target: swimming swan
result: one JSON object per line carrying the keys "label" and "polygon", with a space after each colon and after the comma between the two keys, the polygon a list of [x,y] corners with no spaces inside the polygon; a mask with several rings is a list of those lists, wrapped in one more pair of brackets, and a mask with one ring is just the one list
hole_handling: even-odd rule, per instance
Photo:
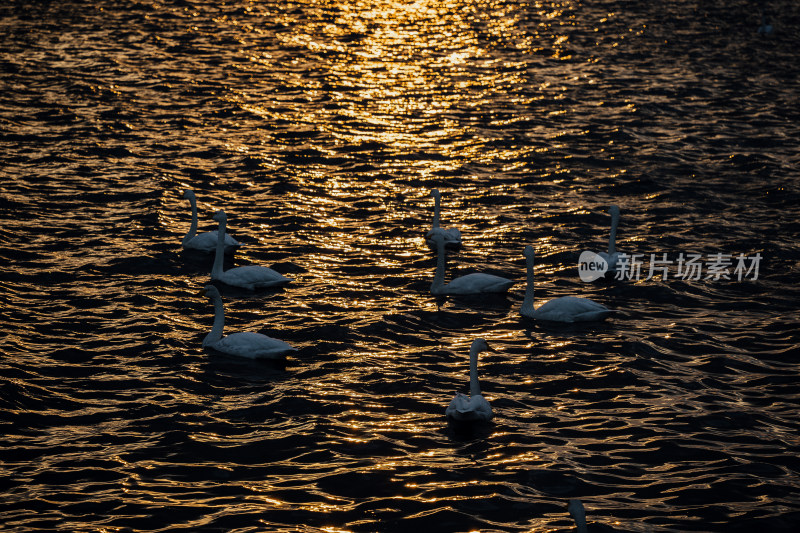
{"label": "swimming swan", "polygon": [[[213,231],[196,234],[198,223],[197,205],[195,195],[192,190],[185,190],[183,197],[189,200],[192,208],[192,219],[190,228],[188,232],[184,237],[181,244],[184,249],[190,249],[210,253],[216,251],[217,241],[217,230]],[[230,235],[226,235],[225,240],[225,254],[232,254],[241,244]]]}
{"label": "swimming swan", "polygon": [[527,277],[527,286],[521,310],[521,314],[525,317],[542,320],[571,323],[575,322],[603,320],[614,311],[590,299],[568,296],[561,297],[548,301],[534,310],[534,249],[529,245],[524,248],[524,255],[526,259]]}
{"label": "swimming swan", "polygon": [[499,276],[482,273],[473,273],[453,279],[448,284],[444,285],[445,271],[445,243],[442,235],[434,235],[433,240],[437,247],[437,265],[435,275],[431,287],[431,294],[436,295],[462,295],[486,293],[505,293],[515,282]]}
{"label": "swimming swan", "polygon": [[257,289],[288,284],[291,280],[270,268],[256,265],[251,265],[235,267],[223,272],[223,265],[224,255],[223,251],[227,217],[223,210],[218,210],[212,218],[219,223],[216,252],[211,274],[211,279],[230,285],[252,290]]}
{"label": "swimming swan", "polygon": [[430,247],[435,247],[435,242],[432,240],[434,235],[439,234],[443,236],[446,246],[456,247],[462,244],[460,230],[456,228],[444,229],[440,227],[440,208],[441,194],[437,189],[433,189],[430,194],[435,200],[434,213],[434,217],[431,230],[426,234],[426,241]]}
{"label": "swimming swan", "polygon": [[255,359],[283,359],[288,352],[297,350],[285,342],[259,333],[251,332],[238,332],[222,337],[224,325],[224,312],[222,298],[217,288],[212,285],[208,285],[200,293],[207,296],[213,301],[215,308],[215,316],[212,329],[204,339],[202,345],[230,355]]}
{"label": "swimming swan", "polygon": [[568,506],[568,511],[575,521],[577,533],[588,533],[587,525],[585,515],[585,509],[580,499],[571,499]]}
{"label": "swimming swan", "polygon": [[762,7],[761,14],[761,23],[757,30],[757,33],[763,35],[770,35],[773,31],[773,25],[769,23],[766,13]]}
{"label": "swimming swan", "polygon": [[488,350],[489,348],[485,340],[481,338],[473,340],[470,350],[470,397],[462,393],[457,393],[446,409],[446,416],[454,420],[467,422],[474,421],[487,421],[491,419],[493,415],[491,407],[487,400],[481,395],[477,373],[477,362],[479,352]]}
{"label": "swimming swan", "polygon": [[608,265],[607,273],[615,273],[618,268],[619,253],[616,250],[615,245],[617,228],[620,216],[620,210],[618,206],[612,205],[608,212],[612,216],[608,250],[607,252],[599,252],[598,255],[604,259]]}

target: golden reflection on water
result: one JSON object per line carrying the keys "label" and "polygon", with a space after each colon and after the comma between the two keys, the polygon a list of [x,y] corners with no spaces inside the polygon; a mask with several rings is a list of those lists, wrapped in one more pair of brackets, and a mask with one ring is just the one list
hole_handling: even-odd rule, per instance
{"label": "golden reflection on water", "polygon": [[[544,49],[552,50],[551,60],[569,59],[569,37],[562,27],[571,25],[571,3],[537,3],[534,10],[514,11],[515,4],[471,0],[417,1],[364,0],[353,2],[317,1],[302,9],[284,11],[280,22],[286,30],[274,36],[283,43],[277,49],[250,51],[250,67],[263,75],[280,63],[283,78],[276,82],[288,87],[286,94],[268,92],[269,100],[257,95],[267,88],[254,87],[251,94],[231,91],[225,99],[266,122],[281,122],[322,134],[292,148],[313,150],[325,157],[339,157],[338,148],[374,143],[390,154],[413,155],[400,160],[403,169],[392,168],[392,157],[377,159],[376,166],[387,173],[404,172],[421,181],[433,180],[468,163],[491,166],[508,160],[501,170],[508,173],[525,165],[525,156],[548,151],[549,147],[487,146],[493,134],[486,124],[497,129],[528,118],[530,105],[546,98],[557,103],[568,88],[567,77],[542,79],[521,95],[518,87],[528,85],[529,58]],[[341,280],[337,270],[358,257],[381,272],[395,269],[402,274],[407,261],[419,258],[424,226],[417,233],[381,239],[363,222],[348,217],[352,199],[361,195],[383,204],[377,209],[383,222],[408,227],[409,211],[429,224],[434,211],[428,188],[420,189],[395,179],[364,181],[360,174],[331,172],[327,165],[299,165],[292,178],[299,187],[282,198],[289,212],[302,213],[315,222],[296,231],[298,241],[325,246],[323,251],[304,253],[309,279],[332,284],[348,294],[315,298],[338,309],[346,309],[350,320],[369,319],[376,308],[388,313],[410,305],[422,310],[432,304],[426,291],[399,299],[373,296],[375,277],[365,274]],[[492,190],[462,185],[456,195],[443,190],[442,225],[454,226],[488,244],[507,240],[506,207],[464,202],[471,197],[517,195],[505,186]],[[374,419],[369,413],[387,411],[387,406],[357,404],[370,399],[351,396],[348,427],[355,433],[344,438],[351,443],[368,443],[367,435],[396,429],[419,435],[431,430],[417,414],[386,414]],[[476,335],[450,335],[447,348],[461,358],[453,371],[464,389],[468,380],[468,348]],[[532,243],[541,259],[567,249],[545,234]],[[469,252],[472,263],[491,264],[493,248],[474,248]],[[535,268],[541,283],[564,267],[539,262]],[[396,350],[370,346],[364,357],[395,358]],[[386,198],[405,198],[416,206],[409,210],[393,210]],[[270,223],[257,225],[261,245],[272,245]],[[242,154],[252,154],[252,145],[230,141],[227,149]],[[299,48],[307,52],[307,58],[285,55],[277,50]],[[547,169],[545,177],[555,184],[562,169]],[[446,404],[449,398],[419,397],[420,401]],[[570,114],[567,108],[540,111],[546,115]],[[282,144],[266,130],[264,145]],[[514,333],[487,338],[501,345]],[[278,164],[270,156],[263,158],[265,169]],[[432,265],[424,273],[426,284],[434,277]],[[544,132],[552,138],[577,132]],[[498,102],[507,107],[507,114],[497,114]],[[514,277],[522,281],[525,271],[521,267]],[[476,117],[488,116],[482,128]]]}
{"label": "golden reflection on water", "polygon": [[[501,2],[464,0],[403,2],[368,0],[355,2],[316,1],[307,10],[283,13],[282,25],[292,30],[275,36],[286,46],[305,48],[312,55],[324,57],[323,77],[299,77],[283,81],[301,88],[311,100],[323,84],[334,105],[317,108],[293,108],[298,116],[282,118],[296,119],[298,123],[318,125],[343,143],[381,142],[400,150],[434,146],[446,140],[445,151],[468,156],[478,155],[475,139],[459,140],[463,135],[475,133],[470,126],[450,115],[481,107],[489,97],[496,101],[499,93],[511,105],[526,102],[508,90],[522,83],[523,60],[544,47],[553,50],[554,57],[561,57],[569,37],[557,31],[558,26],[571,23],[564,14],[570,3],[537,4],[535,12],[526,9],[524,14],[538,16],[538,20],[525,20],[515,7]],[[251,61],[266,68],[284,59],[265,51],[251,54]],[[248,109],[257,114],[272,114],[268,107],[247,103]],[[345,127],[338,126],[343,117],[349,119]],[[441,165],[434,162],[429,172]]]}

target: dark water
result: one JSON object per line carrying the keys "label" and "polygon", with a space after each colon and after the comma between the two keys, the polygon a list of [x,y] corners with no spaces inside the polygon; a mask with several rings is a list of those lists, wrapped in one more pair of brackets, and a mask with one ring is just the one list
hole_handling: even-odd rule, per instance
{"label": "dark water", "polygon": [[[0,525],[6,531],[569,531],[568,499],[583,499],[593,531],[797,531],[800,526],[800,287],[800,82],[800,8],[796,2],[766,2],[775,32],[761,37],[756,2],[665,2],[385,1],[129,2],[12,2],[0,8],[0,240],[2,323],[0,367]],[[212,210],[225,208],[231,232],[247,245],[232,263],[272,265],[296,280],[283,291],[251,293],[225,287],[226,331],[256,330],[298,346],[284,368],[203,351],[199,343],[211,327],[213,308],[198,292],[209,280],[211,258],[183,253],[179,244],[190,223],[183,188],[196,190],[203,229],[213,229]],[[683,279],[581,282],[576,269],[580,251],[605,248],[611,203],[621,205],[618,249],[630,253],[761,255],[758,279]],[[466,245],[449,257],[449,274],[485,270],[519,280],[506,298],[436,300],[428,293],[436,260],[421,239],[431,223],[431,187],[443,190],[443,225],[461,228]],[[557,327],[520,319],[526,244],[537,247],[537,301],[565,295],[589,297],[621,311],[604,323]],[[493,348],[480,359],[481,385],[495,412],[493,424],[464,432],[448,426],[443,411],[456,391],[467,392],[467,347],[478,336]]]}

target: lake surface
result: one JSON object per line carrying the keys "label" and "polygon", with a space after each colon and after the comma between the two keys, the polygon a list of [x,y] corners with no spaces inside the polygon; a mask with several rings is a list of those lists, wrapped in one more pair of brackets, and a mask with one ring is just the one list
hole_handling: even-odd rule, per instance
{"label": "lake surface", "polygon": [[[584,501],[591,531],[797,531],[800,526],[800,149],[800,7],[795,1],[764,2],[774,31],[759,35],[760,7],[744,0],[710,6],[705,2],[356,1],[75,1],[6,3],[0,9],[0,237],[2,329],[0,340],[0,526],[7,531],[558,532],[575,528],[566,507],[572,497]],[[246,245],[225,265],[270,265],[294,280],[284,289],[253,292],[222,286],[227,331],[259,331],[298,347],[284,365],[235,358],[200,347],[213,322],[213,304],[198,293],[209,281],[212,256],[181,251],[191,218],[185,188],[198,196],[201,230],[215,229],[212,213],[225,209],[230,232]],[[442,225],[461,229],[464,245],[447,256],[447,278],[475,271],[502,275],[517,281],[506,296],[436,299],[429,293],[437,258],[423,241],[433,219],[433,188],[442,191]],[[574,325],[541,324],[521,317],[526,244],[536,248],[536,303],[567,295],[593,299],[618,311],[607,321]],[[491,423],[465,429],[448,424],[443,412],[456,392],[468,392],[468,346],[479,336],[490,344],[479,360],[480,387],[496,414]],[[639,276],[583,282],[577,269],[580,252],[606,249],[612,204],[621,208],[616,248],[645,262]],[[677,272],[689,254],[698,254],[699,279]],[[667,259],[667,275],[648,276],[652,259]]]}

